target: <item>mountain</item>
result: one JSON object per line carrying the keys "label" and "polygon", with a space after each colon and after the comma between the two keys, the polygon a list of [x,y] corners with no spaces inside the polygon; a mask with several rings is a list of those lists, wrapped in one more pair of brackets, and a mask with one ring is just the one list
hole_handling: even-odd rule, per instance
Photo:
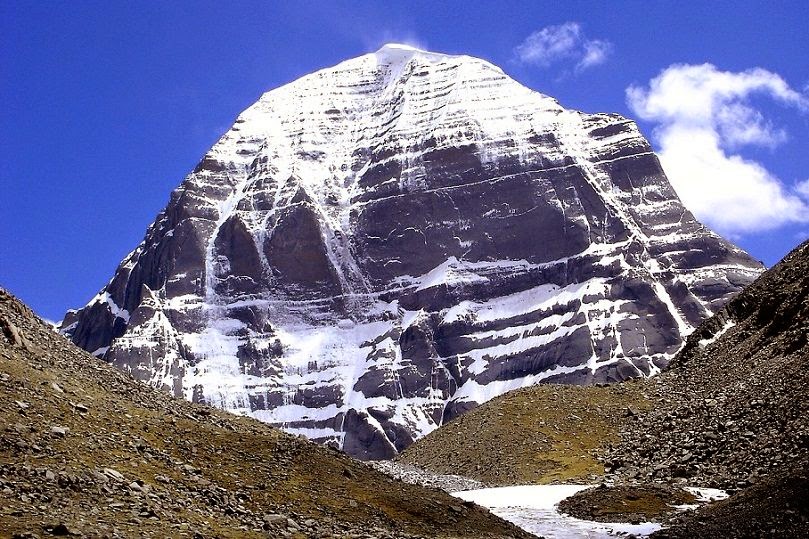
{"label": "mountain", "polygon": [[52,330],[17,299],[0,289],[0,528],[0,537],[16,538],[67,535],[86,537],[211,537],[232,538],[375,537],[391,539],[425,537],[524,538],[530,536],[473,504],[464,504],[440,490],[423,488],[399,482],[337,451],[288,435],[263,423],[181,400],[149,387],[80,350]]}
{"label": "mountain", "polygon": [[[804,242],[697,328],[663,373],[653,378],[602,387],[569,387],[543,385],[510,392],[482,405],[415,442],[398,459],[436,473],[456,473],[495,484],[545,483],[558,481],[638,485],[663,484],[719,487],[736,493],[726,500],[677,517],[669,528],[654,536],[664,537],[801,537],[809,535],[809,507],[806,503],[809,474],[809,241]],[[589,511],[597,515],[600,509],[589,500]],[[611,490],[597,493],[609,503]]]}
{"label": "mountain", "polygon": [[682,345],[684,337],[758,275],[762,265],[697,222],[677,198],[648,142],[632,121],[614,114],[588,114],[564,109],[556,100],[521,86],[485,60],[390,46],[317,72],[269,92],[243,113],[180,185],[135,250],[123,260],[108,284],[83,309],[67,313],[60,329],[78,345],[151,385],[188,399],[248,415],[342,449],[360,458],[388,458],[450,419],[507,390],[543,382],[585,384],[625,380],[658,372]]}

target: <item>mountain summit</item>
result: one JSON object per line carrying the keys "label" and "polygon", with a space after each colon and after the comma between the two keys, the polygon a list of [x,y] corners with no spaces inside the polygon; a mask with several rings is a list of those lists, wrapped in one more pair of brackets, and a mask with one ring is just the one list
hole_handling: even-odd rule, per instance
{"label": "mountain summit", "polygon": [[684,337],[760,273],[761,264],[697,222],[676,196],[650,146],[632,121],[614,114],[587,114],[565,109],[556,100],[522,86],[485,60],[422,51],[408,46],[387,45],[380,50],[316,72],[265,94],[242,114],[175,191],[139,246],[121,262],[111,281],[83,309],[67,313],[61,328],[76,344],[154,386],[191,399],[249,415],[366,458],[389,457],[449,419],[507,390],[540,382],[589,383],[615,381],[656,373],[681,347]]}

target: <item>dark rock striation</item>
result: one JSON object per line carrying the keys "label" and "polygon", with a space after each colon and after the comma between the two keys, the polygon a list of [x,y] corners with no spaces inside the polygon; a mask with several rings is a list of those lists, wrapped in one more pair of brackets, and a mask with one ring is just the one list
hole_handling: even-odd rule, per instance
{"label": "dark rock striation", "polygon": [[587,114],[564,109],[555,100],[521,86],[488,61],[391,46],[310,75],[268,93],[245,111],[178,188],[136,249],[122,262],[109,283],[81,311],[68,313],[61,328],[78,345],[152,385],[196,401],[247,414],[317,440],[332,443],[361,458],[388,458],[445,421],[507,390],[542,382],[581,384],[618,381],[658,372],[681,346],[686,335],[761,273],[761,264],[698,223],[678,199],[651,148],[632,121],[613,114]]}

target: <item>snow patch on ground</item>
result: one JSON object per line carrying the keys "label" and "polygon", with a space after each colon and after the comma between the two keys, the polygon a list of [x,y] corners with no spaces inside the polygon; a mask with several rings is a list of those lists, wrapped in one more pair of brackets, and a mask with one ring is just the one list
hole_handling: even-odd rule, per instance
{"label": "snow patch on ground", "polygon": [[527,485],[454,492],[453,496],[487,507],[494,514],[515,524],[525,530],[548,539],[576,539],[583,538],[592,539],[624,536],[631,534],[642,538],[662,528],[660,524],[653,523],[644,523],[636,525],[624,523],[603,523],[574,518],[560,513],[555,506],[562,500],[580,491],[591,487],[593,485]]}
{"label": "snow patch on ground", "polygon": [[697,497],[696,501],[700,503],[707,503],[722,500],[728,498],[729,494],[724,490],[713,488],[691,487],[685,487],[686,490]]}
{"label": "snow patch on ground", "polygon": [[725,323],[725,324],[713,337],[705,339],[701,339],[699,342],[700,347],[704,348],[708,346],[714,342],[718,339],[729,330],[737,324],[734,321],[730,320]]}
{"label": "snow patch on ground", "polygon": [[[407,483],[442,489],[456,497],[486,507],[494,514],[511,522],[527,531],[549,539],[593,539],[628,536],[645,537],[662,528],[661,524],[649,522],[639,524],[619,523],[604,523],[574,518],[559,512],[557,506],[564,499],[593,486],[568,484],[550,485],[531,485],[485,488],[483,483],[461,476],[436,474],[413,466],[393,461],[374,461],[366,464],[380,471]],[[688,510],[696,508],[703,504],[727,498],[728,494],[724,490],[695,487],[684,488],[697,497],[695,504],[675,507],[681,510]]]}

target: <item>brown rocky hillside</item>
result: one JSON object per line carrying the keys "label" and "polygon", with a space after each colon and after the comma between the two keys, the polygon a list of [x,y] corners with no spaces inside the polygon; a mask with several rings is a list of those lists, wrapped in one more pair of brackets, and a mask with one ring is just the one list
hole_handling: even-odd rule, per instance
{"label": "brown rocky hillside", "polygon": [[437,473],[463,475],[491,485],[502,486],[519,484],[592,481],[604,474],[604,467],[598,456],[608,443],[619,441],[619,426],[626,421],[626,416],[651,406],[644,393],[644,385],[636,381],[608,386],[570,386],[550,384],[536,386],[510,392],[468,412],[418,441],[404,452],[397,460]]}
{"label": "brown rocky hillside", "polygon": [[0,532],[0,537],[45,537],[51,535],[111,537],[528,537],[524,533],[480,508],[464,504],[442,492],[398,482],[342,454],[286,434],[255,421],[172,398],[133,379],[72,345],[35,317],[27,307],[6,292],[0,291]]}
{"label": "brown rocky hillside", "polygon": [[663,375],[650,381],[648,393],[655,403],[647,412],[628,422],[621,436],[622,442],[610,450],[607,460],[607,468],[629,478],[679,480],[731,489],[745,487],[781,468],[807,458],[809,451],[809,261],[809,242],[805,242],[733,299],[727,306],[697,329]]}

